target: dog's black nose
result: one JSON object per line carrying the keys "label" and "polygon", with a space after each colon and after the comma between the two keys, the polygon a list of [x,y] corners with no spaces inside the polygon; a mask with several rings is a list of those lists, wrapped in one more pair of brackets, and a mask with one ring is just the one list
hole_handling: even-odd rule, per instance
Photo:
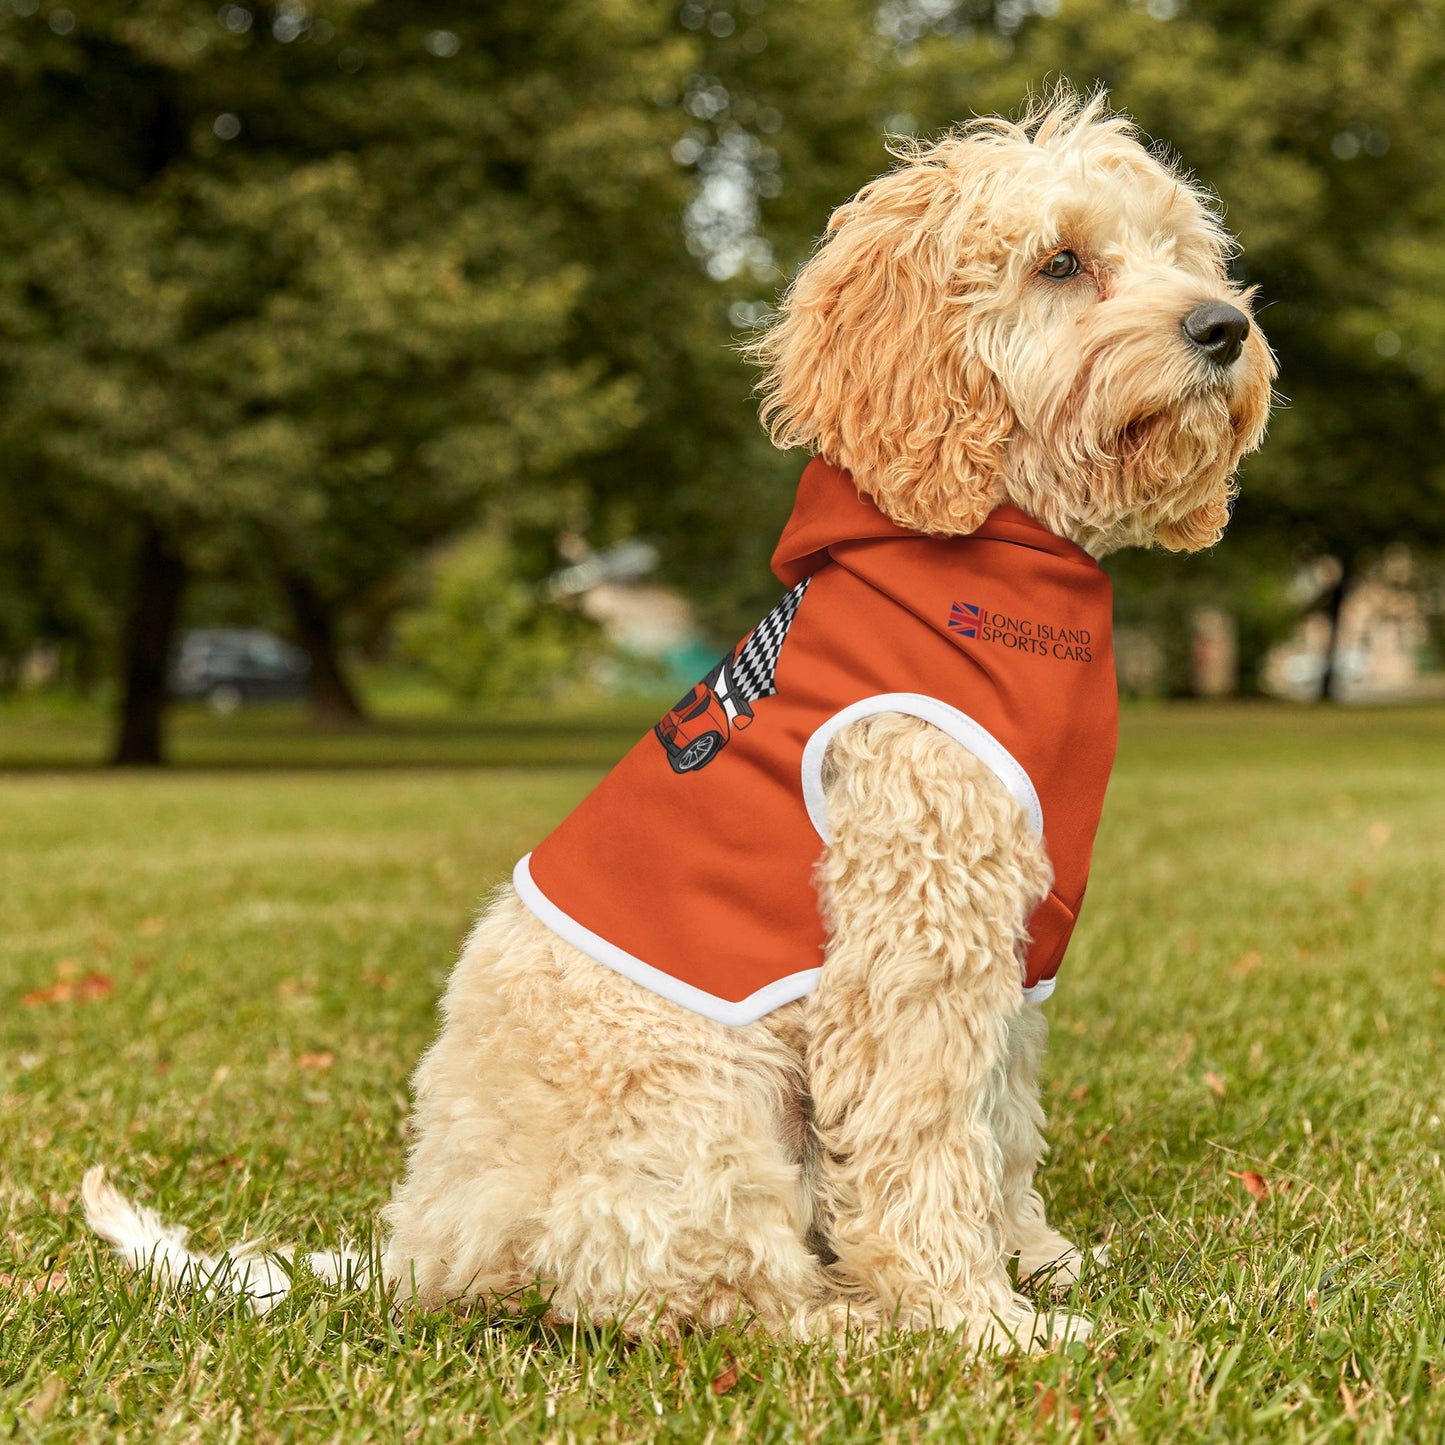
{"label": "dog's black nose", "polygon": [[1245,314],[1233,306],[1218,301],[1204,303],[1194,308],[1183,320],[1182,327],[1187,338],[1214,363],[1221,366],[1228,366],[1238,358],[1250,329],[1250,321]]}

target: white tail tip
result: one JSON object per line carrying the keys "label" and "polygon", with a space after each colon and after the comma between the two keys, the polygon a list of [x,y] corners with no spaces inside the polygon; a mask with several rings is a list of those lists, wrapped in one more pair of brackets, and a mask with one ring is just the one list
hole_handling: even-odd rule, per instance
{"label": "white tail tip", "polygon": [[[199,1289],[208,1299],[224,1295],[242,1296],[257,1315],[266,1313],[286,1296],[291,1286],[289,1265],[292,1250],[263,1251],[254,1243],[212,1257],[187,1250],[187,1230],[167,1223],[154,1210],[132,1204],[108,1181],[103,1164],[86,1171],[80,1191],[86,1223],[131,1267],[171,1286]],[[327,1282],[364,1284],[369,1276],[368,1262],[353,1251],[344,1249],[307,1255],[309,1268]]]}

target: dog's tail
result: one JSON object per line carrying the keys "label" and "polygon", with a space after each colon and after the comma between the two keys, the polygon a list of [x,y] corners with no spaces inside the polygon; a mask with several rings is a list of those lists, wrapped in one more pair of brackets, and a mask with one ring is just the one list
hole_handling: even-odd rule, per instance
{"label": "dog's tail", "polygon": [[[154,1210],[132,1204],[107,1180],[105,1166],[97,1165],[88,1170],[82,1182],[81,1196],[86,1222],[128,1265],[171,1287],[201,1291],[207,1298],[234,1296],[244,1298],[254,1313],[265,1314],[285,1297],[291,1286],[295,1252],[290,1246],[269,1251],[254,1241],[214,1256],[195,1253],[187,1248],[187,1229],[166,1223]],[[344,1248],[305,1255],[310,1271],[329,1283],[364,1285],[370,1277],[370,1260],[353,1249]]]}

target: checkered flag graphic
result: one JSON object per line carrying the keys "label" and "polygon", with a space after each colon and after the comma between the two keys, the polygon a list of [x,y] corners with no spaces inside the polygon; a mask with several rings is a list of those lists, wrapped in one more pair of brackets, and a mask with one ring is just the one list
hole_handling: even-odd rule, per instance
{"label": "checkered flag graphic", "polygon": [[759,622],[741,649],[732,665],[732,673],[739,695],[750,702],[776,694],[775,672],[785,638],[811,579],[798,584]]}

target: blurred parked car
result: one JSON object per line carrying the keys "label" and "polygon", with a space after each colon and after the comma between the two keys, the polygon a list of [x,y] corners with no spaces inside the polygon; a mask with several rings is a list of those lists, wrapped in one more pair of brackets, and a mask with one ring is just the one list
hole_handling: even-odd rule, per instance
{"label": "blurred parked car", "polygon": [[305,651],[262,629],[197,629],[183,634],[170,671],[169,687],[174,698],[206,700],[217,712],[232,713],[245,702],[302,698],[307,694],[310,662]]}

